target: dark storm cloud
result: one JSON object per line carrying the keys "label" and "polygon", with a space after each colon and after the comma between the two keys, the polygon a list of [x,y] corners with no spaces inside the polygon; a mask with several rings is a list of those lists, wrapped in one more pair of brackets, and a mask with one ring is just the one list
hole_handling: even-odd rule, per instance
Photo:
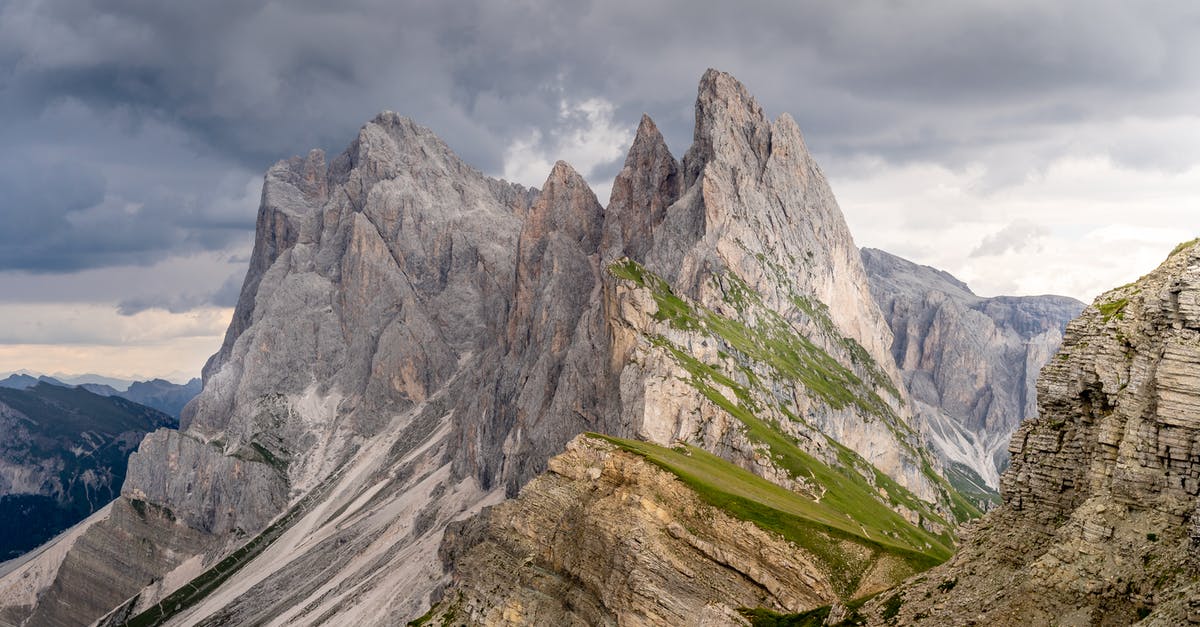
{"label": "dark storm cloud", "polygon": [[159,309],[174,313],[183,313],[200,307],[211,306],[232,308],[237,304],[245,272],[239,271],[232,274],[212,293],[197,293],[193,292],[173,293],[162,292],[141,295],[121,300],[117,305],[117,312],[123,316],[132,316],[147,310]]}
{"label": "dark storm cloud", "polygon": [[[709,65],[733,72],[774,112],[792,111],[818,155],[838,160],[867,155],[894,162],[925,161],[956,167],[988,151],[1014,147],[997,185],[1077,147],[1071,125],[1144,116],[1192,115],[1197,96],[1198,8],[1193,2],[941,2],[836,3],[600,2],[285,2],[11,1],[0,7],[0,135],[7,145],[0,213],[15,229],[0,237],[0,269],[52,271],[152,262],[178,253],[225,249],[252,227],[256,197],[244,187],[273,161],[315,146],[340,151],[362,123],[382,109],[395,109],[434,129],[469,162],[490,173],[501,172],[505,150],[514,139],[556,123],[561,101],[602,97],[615,104],[617,119],[632,128],[643,110],[652,113],[678,155],[687,147],[696,78]],[[1162,157],[1154,149],[1103,147],[1134,167],[1162,167]]]}

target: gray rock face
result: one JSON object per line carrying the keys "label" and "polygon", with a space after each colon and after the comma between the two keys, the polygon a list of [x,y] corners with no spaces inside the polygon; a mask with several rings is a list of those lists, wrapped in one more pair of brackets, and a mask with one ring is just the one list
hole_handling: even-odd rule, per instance
{"label": "gray rock face", "polygon": [[1011,440],[1012,465],[1002,478],[1004,505],[981,521],[952,560],[898,589],[899,620],[907,625],[923,613],[947,624],[1068,625],[1179,625],[1200,623],[1200,592],[1196,577],[1200,564],[1194,537],[1200,494],[1200,375],[1200,245],[1193,241],[1179,248],[1159,268],[1135,282],[1102,295],[1068,326],[1062,348],[1043,370],[1038,382],[1038,418],[1024,421]]}
{"label": "gray rock face", "polygon": [[992,489],[999,489],[999,477],[1008,464],[1007,442],[1022,420],[1036,415],[1036,380],[1039,372],[1060,345],[1067,323],[1082,311],[1085,305],[1069,297],[1047,296],[983,298],[975,295],[966,285],[945,272],[911,262],[877,249],[861,250],[873,294],[895,336],[891,350],[913,402],[917,425],[948,466],[958,464],[979,476]]}
{"label": "gray rock face", "polygon": [[171,546],[79,602],[61,582],[87,579],[89,562],[65,547],[0,579],[0,594],[17,580],[35,581],[18,598],[46,623],[87,623],[105,603],[116,609],[107,623],[170,607],[175,624],[318,624],[331,620],[400,623],[424,612],[433,593],[450,579],[436,551],[447,525],[517,492],[580,432],[594,431],[671,445],[679,439],[713,452],[747,470],[816,495],[823,489],[796,467],[811,458],[844,468],[875,498],[936,535],[947,531],[951,498],[908,427],[886,322],[870,295],[860,257],[826,183],[789,116],[770,122],[739,82],[710,70],[699,85],[695,144],[679,164],[648,117],[641,125],[606,211],[571,166],[557,163],[540,192],[489,178],[463,163],[430,131],[392,112],[380,115],[329,165],[319,151],[275,165],[266,176],[250,267],[225,342],[204,368],[204,390],[183,410],[181,433],[156,432],[143,443],[113,513],[137,506],[158,513],[131,527],[128,518],[111,515],[80,531],[78,543],[107,546],[132,534],[152,546]]}
{"label": "gray rock face", "polygon": [[161,429],[145,436],[137,452],[131,455],[122,496],[131,501],[151,503],[169,510],[180,523],[200,532],[220,536],[235,534],[242,535],[265,526],[287,504],[286,483],[276,468],[262,462],[261,455],[242,457],[224,455],[220,449],[174,430]]}

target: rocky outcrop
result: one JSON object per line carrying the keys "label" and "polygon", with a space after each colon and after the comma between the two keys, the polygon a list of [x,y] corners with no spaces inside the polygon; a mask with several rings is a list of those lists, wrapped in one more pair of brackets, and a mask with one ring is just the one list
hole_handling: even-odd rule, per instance
{"label": "rocky outcrop", "polygon": [[[566,452],[550,460],[548,472],[529,483],[517,498],[491,508],[467,522],[453,524],[441,549],[442,557],[457,575],[452,587],[443,593],[444,601],[427,615],[426,621],[497,625],[544,624],[567,625],[665,624],[720,625],[740,622],[739,609],[765,607],[778,611],[794,611],[837,601],[844,592],[842,575],[827,563],[828,556],[814,553],[706,501],[673,474],[638,455],[593,436],[581,436],[568,445]],[[873,555],[860,564],[852,594],[871,593],[911,571],[902,561],[886,554]],[[804,531],[848,552],[872,553],[866,546],[830,538],[815,527]]]}
{"label": "rocky outcrop", "polygon": [[1159,268],[1139,280],[1102,295],[1068,326],[1063,346],[1038,379],[1038,417],[1024,422],[1011,440],[1012,465],[1002,478],[1003,505],[974,528],[960,553],[944,565],[912,581],[867,611],[883,624],[887,616],[906,625],[923,619],[944,624],[1057,625],[1175,625],[1200,623],[1196,578],[1198,570],[1195,530],[1200,499],[1200,376],[1200,245],[1193,241],[1179,247]]}
{"label": "rocky outcrop", "polygon": [[[574,437],[587,430],[715,455],[733,472],[777,482],[808,505],[839,502],[823,522],[924,567],[947,556],[955,519],[971,515],[918,446],[889,351],[890,333],[870,295],[861,261],[826,183],[790,117],[770,122],[739,82],[712,70],[700,80],[695,144],[678,163],[649,119],[643,120],[606,210],[571,166],[558,162],[540,192],[489,178],[466,165],[427,129],[391,112],[380,115],[329,165],[319,151],[275,165],[266,176],[250,268],[222,348],[204,368],[204,390],[184,409],[180,433],[155,433],[138,454],[118,505],[158,512],[133,528],[117,515],[93,523],[75,542],[106,546],[134,535],[149,545],[177,547],[148,556],[139,569],[98,586],[115,609],[104,621],[113,625],[133,616],[152,623],[307,624],[364,619],[393,624],[417,616],[451,579],[437,553],[446,526],[520,490]],[[49,575],[31,610],[39,622],[77,623],[97,619],[98,592],[79,605],[61,582],[86,580],[88,564],[73,549],[39,564]]]}
{"label": "rocky outcrop", "polygon": [[981,480],[991,491],[999,488],[999,475],[1008,467],[1008,441],[1022,420],[1036,415],[1036,379],[1041,369],[1059,347],[1066,324],[1083,310],[1084,304],[1063,296],[994,297],[986,298],[975,295],[966,285],[945,272],[916,264],[877,249],[861,250],[873,294],[893,333],[892,355],[900,368],[913,405],[914,421],[964,489]]}

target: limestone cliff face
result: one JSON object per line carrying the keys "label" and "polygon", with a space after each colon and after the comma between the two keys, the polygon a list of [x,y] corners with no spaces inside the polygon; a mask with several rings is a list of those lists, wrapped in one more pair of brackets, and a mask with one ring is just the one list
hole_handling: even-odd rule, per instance
{"label": "limestone cliff face", "polygon": [[1197,586],[1200,504],[1200,375],[1200,246],[1192,241],[1176,250],[1159,268],[1131,284],[1102,295],[1068,326],[1062,349],[1043,369],[1038,382],[1039,416],[1022,424],[1011,441],[1012,465],[1001,479],[1005,504],[974,528],[962,551],[949,562],[902,587],[891,602],[901,623],[915,623],[920,617],[948,624],[993,624],[1124,625],[1139,621],[1149,625],[1200,624],[1200,590]]}
{"label": "limestone cliff face", "polygon": [[[710,70],[698,89],[695,144],[678,163],[649,119],[644,119],[606,210],[570,165],[558,163],[539,192],[489,178],[463,163],[432,132],[389,112],[368,123],[346,151],[328,163],[319,151],[275,165],[266,177],[250,268],[225,342],[205,367],[203,392],[183,411],[182,430],[153,433],[132,458],[122,500],[80,532],[72,548],[52,551],[0,580],[0,588],[25,581],[6,611],[30,624],[87,623],[115,607],[103,623],[118,624],[134,615],[159,624],[318,624],[332,620],[402,622],[422,613],[451,577],[436,552],[447,525],[519,491],[575,436],[586,431],[694,448],[816,503],[852,494],[872,512],[870,524],[840,531],[920,560],[945,558],[955,516],[968,516],[916,442],[890,352],[890,333],[868,290],[863,266],[831,194],[790,117],[769,122],[736,79]],[[129,572],[105,571],[112,549],[133,539],[155,548]],[[840,511],[821,524],[844,525],[848,514]]]}
{"label": "limestone cliff face", "polygon": [[975,295],[965,284],[944,272],[921,266],[877,249],[861,250],[873,293],[894,335],[892,354],[903,375],[918,426],[949,468],[967,469],[966,482],[972,472],[994,490],[999,488],[999,475],[1008,467],[1008,441],[1022,420],[1036,415],[1036,381],[1039,372],[1060,345],[1067,323],[1084,309],[1083,303],[1062,296],[999,297],[985,298]]}

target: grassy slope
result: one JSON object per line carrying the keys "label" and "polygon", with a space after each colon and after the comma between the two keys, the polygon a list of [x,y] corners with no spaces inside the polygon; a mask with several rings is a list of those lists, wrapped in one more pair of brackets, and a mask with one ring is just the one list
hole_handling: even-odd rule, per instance
{"label": "grassy slope", "polygon": [[[599,434],[588,434],[603,439],[625,450],[642,456],[679,477],[707,498],[720,494],[725,498],[747,500],[795,519],[809,526],[815,525],[891,552],[905,555],[915,560],[914,565],[933,565],[950,557],[952,551],[937,538],[919,529],[913,536],[896,536],[892,531],[899,526],[912,527],[892,511],[860,491],[861,487],[844,479],[840,474],[814,458],[807,458],[807,471],[822,478],[829,488],[820,500],[811,499],[758,476],[700,448],[692,446],[669,448],[642,441],[625,439]],[[790,539],[795,539],[790,533],[782,533]]]}
{"label": "grassy slope", "polygon": [[[641,457],[675,475],[699,495],[706,503],[782,536],[807,550],[821,561],[839,594],[847,599],[856,590],[861,577],[880,555],[891,555],[905,562],[913,572],[925,570],[947,559],[952,550],[930,534],[912,526],[851,483],[843,480],[838,473],[812,458],[807,459],[809,470],[833,486],[819,500],[806,497],[768,481],[702,449],[688,446],[671,449],[645,442],[589,433]],[[849,540],[869,550],[865,557],[860,553],[844,550],[838,540]],[[895,533],[901,528],[907,533]]]}
{"label": "grassy slope", "polygon": [[[650,291],[658,307],[654,317],[678,330],[706,333],[726,345],[742,364],[753,362],[767,366],[777,381],[798,381],[813,395],[837,410],[852,405],[864,414],[883,421],[915,458],[921,460],[922,470],[939,488],[958,522],[981,516],[982,511],[933,469],[925,453],[906,444],[912,430],[875,391],[880,389],[899,398],[899,393],[858,342],[839,335],[822,302],[792,293],[793,300],[832,341],[844,349],[850,361],[869,374],[867,382],[797,330],[778,313],[762,305],[761,297],[733,274],[722,276],[725,299],[738,313],[738,317],[726,316],[677,296],[663,279],[627,258],[610,266],[611,274]],[[742,384],[713,365],[703,363],[663,336],[650,336],[651,343],[663,349],[690,374],[689,384],[745,424],[747,437],[768,447],[775,462],[796,477],[809,477],[807,455],[764,414],[760,401],[775,397],[749,367],[740,367],[746,383]],[[845,468],[838,475],[871,491],[881,487],[889,503],[908,508],[945,527],[952,527],[925,503],[849,449],[829,439],[838,450],[838,457]],[[794,421],[805,422],[791,411],[785,398],[774,408]],[[737,401],[729,400],[716,386],[731,389]],[[944,537],[941,542],[950,546],[951,538]],[[746,321],[757,316],[754,324]]]}

